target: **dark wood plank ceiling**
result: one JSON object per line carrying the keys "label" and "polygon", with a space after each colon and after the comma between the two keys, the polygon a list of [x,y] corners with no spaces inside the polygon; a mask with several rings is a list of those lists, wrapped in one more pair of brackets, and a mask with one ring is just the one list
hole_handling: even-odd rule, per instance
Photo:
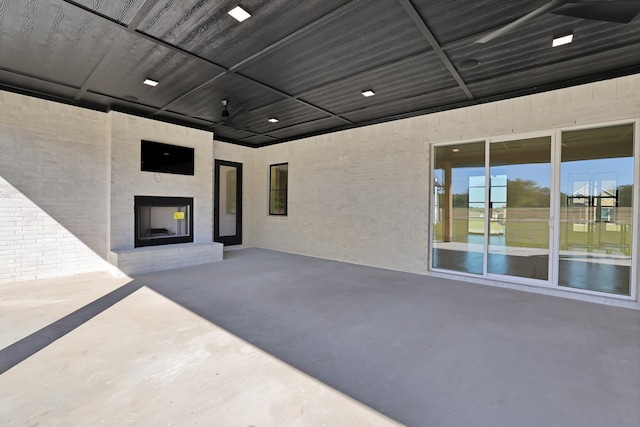
{"label": "dark wood plank ceiling", "polygon": [[[480,37],[548,3],[544,0],[245,0],[239,3],[253,15],[241,24],[226,13],[240,2],[233,0],[0,0],[0,88],[107,111],[115,110],[212,131],[217,139],[257,147],[317,134],[558,88],[640,72],[640,16],[626,24],[587,20],[545,13],[486,44],[473,43]],[[551,49],[552,37],[573,32],[573,44]],[[222,99],[229,99],[230,118],[222,117]],[[146,77],[160,81],[156,88],[141,84]],[[377,95],[365,99],[360,92],[371,88]],[[467,68],[468,60],[477,60],[477,67]],[[275,116],[277,123],[267,121]]]}

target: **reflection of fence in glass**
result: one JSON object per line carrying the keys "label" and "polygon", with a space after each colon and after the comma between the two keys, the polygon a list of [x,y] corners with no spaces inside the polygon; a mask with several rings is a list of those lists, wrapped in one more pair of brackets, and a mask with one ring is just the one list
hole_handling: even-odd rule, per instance
{"label": "reflection of fence in glass", "polygon": [[634,160],[633,124],[562,132],[560,214],[560,244],[559,285],[625,295],[630,295],[633,230],[633,182]]}
{"label": "reflection of fence in glass", "polygon": [[561,228],[561,249],[566,250],[593,252],[601,252],[607,254],[630,255],[631,249],[632,229],[631,225],[632,217],[630,185],[618,187],[618,171],[590,171],[589,172],[569,173],[563,177],[566,188],[571,189],[571,193],[563,195],[563,214]]}
{"label": "reflection of fence in glass", "polygon": [[[489,195],[490,201],[490,210],[489,235],[503,235],[505,232],[504,223],[507,213],[507,175],[496,175],[490,177],[490,191]],[[484,210],[485,204],[485,178],[482,174],[481,176],[469,176],[468,217],[468,227],[467,232],[471,234],[485,234]]]}

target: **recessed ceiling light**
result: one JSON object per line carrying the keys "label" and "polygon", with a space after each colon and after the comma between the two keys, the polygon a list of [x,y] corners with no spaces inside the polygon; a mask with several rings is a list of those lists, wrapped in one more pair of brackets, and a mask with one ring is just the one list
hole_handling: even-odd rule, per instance
{"label": "recessed ceiling light", "polygon": [[375,95],[375,92],[371,90],[367,90],[362,92],[362,95],[366,97],[370,97]]}
{"label": "recessed ceiling light", "polygon": [[279,120],[276,118],[269,118],[268,121],[272,123],[277,123]]}
{"label": "recessed ceiling light", "polygon": [[237,6],[228,12],[229,16],[230,15],[240,22],[242,22],[250,17],[251,17],[251,15],[241,7]]}
{"label": "recessed ceiling light", "polygon": [[562,36],[553,38],[552,47],[555,47],[571,43],[573,39],[573,34],[570,34]]}
{"label": "recessed ceiling light", "polygon": [[460,151],[460,149],[458,148],[452,148],[452,152],[456,153]]}
{"label": "recessed ceiling light", "polygon": [[159,83],[159,82],[152,79],[146,78],[143,83],[146,85],[148,85],[154,87],[158,85]]}

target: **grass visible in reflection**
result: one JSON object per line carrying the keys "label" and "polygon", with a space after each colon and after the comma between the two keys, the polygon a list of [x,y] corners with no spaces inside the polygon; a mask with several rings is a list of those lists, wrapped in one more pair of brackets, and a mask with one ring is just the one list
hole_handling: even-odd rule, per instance
{"label": "grass visible in reflection", "polygon": [[[630,215],[623,215],[620,211],[620,217],[627,218],[628,223],[596,222],[585,224],[579,222],[561,221],[560,226],[560,250],[572,250],[584,252],[592,252],[631,255],[632,231]],[[508,220],[491,222],[491,235],[500,235],[503,228],[505,245],[513,247],[549,249],[549,240],[548,209],[542,208],[509,208],[508,213]],[[454,209],[453,232],[452,241],[460,243],[478,243],[478,235],[483,235],[484,225],[484,218],[468,218],[468,209]],[[436,223],[434,227],[434,241],[439,242],[443,241],[443,223]]]}

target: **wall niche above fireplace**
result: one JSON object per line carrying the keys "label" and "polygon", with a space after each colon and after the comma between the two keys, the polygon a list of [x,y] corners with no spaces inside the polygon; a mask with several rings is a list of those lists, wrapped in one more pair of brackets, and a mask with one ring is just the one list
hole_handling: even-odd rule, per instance
{"label": "wall niche above fireplace", "polygon": [[193,242],[193,198],[177,197],[134,196],[135,228],[135,247],[139,247]]}

